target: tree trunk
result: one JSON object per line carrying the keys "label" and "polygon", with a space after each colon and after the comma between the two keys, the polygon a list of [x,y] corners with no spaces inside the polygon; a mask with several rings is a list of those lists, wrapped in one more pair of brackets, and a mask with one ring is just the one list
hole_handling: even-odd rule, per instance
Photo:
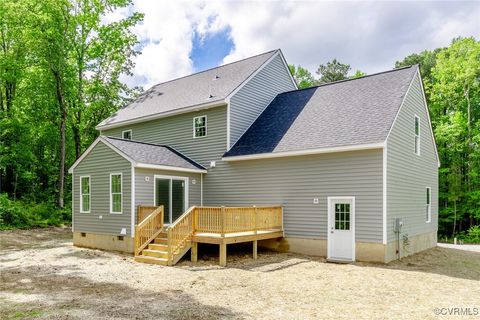
{"label": "tree trunk", "polygon": [[457,215],[456,204],[456,200],[454,200],[454,218],[453,229],[452,236],[455,236],[456,230],[456,225]]}
{"label": "tree trunk", "polygon": [[75,147],[75,159],[79,158],[81,154],[81,139],[79,125],[80,127],[81,115],[81,111],[77,111],[75,118],[76,124],[75,122],[72,126],[72,131]]}
{"label": "tree trunk", "polygon": [[65,161],[66,129],[66,125],[67,115],[66,106],[63,89],[61,76],[59,72],[55,70],[52,70],[55,80],[56,88],[57,102],[59,107],[60,115],[60,162],[58,182],[58,204],[62,209],[64,206],[64,196],[65,174]]}

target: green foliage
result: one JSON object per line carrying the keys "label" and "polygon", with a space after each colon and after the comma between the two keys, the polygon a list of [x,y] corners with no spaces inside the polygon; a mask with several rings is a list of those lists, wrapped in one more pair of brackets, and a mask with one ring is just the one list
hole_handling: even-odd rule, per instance
{"label": "green foliage", "polygon": [[301,89],[308,88],[313,86],[317,83],[313,76],[308,70],[304,68],[299,65],[297,66],[293,65],[289,65],[289,69],[292,75],[297,83],[298,88]]}
{"label": "green foliage", "polygon": [[465,243],[480,244],[480,226],[473,226],[466,231],[467,232],[462,232],[458,234],[458,239],[463,241]]}
{"label": "green foliage", "polygon": [[341,63],[335,59],[333,60],[324,64],[320,64],[316,72],[319,77],[318,81],[317,79],[318,84],[323,84],[346,79],[348,78],[348,73],[350,69],[350,65]]}
{"label": "green foliage", "polygon": [[48,226],[60,226],[68,224],[71,222],[71,208],[66,208],[60,209],[54,204],[46,202],[38,203],[34,203],[30,201],[23,200],[11,201],[6,194],[0,194],[0,229],[19,228],[45,227]]}

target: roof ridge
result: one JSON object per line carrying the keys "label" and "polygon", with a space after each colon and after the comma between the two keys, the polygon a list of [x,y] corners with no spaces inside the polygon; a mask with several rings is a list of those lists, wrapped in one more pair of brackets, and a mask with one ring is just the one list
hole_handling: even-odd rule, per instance
{"label": "roof ridge", "polygon": [[196,75],[216,69],[226,66],[241,62],[258,57],[262,55],[265,55],[279,50],[280,49],[276,49],[272,50],[255,55],[242,59],[225,64],[214,67],[209,68],[204,70],[193,73],[180,77],[169,80],[155,84],[150,88],[143,93],[145,93],[158,86],[164,84],[168,83],[182,79]]}
{"label": "roof ridge", "polygon": [[294,90],[286,91],[279,94],[277,95],[281,95],[293,92],[315,89],[326,86],[345,82],[357,80],[388,73],[395,72],[405,69],[407,69],[418,66],[418,63],[413,65],[396,68],[389,70],[379,72],[365,75],[360,77],[355,78],[351,78],[340,80],[335,81],[314,86],[306,88]]}
{"label": "roof ridge", "polygon": [[202,169],[206,169],[204,166],[182,153],[178,151],[174,148],[168,145],[162,144],[157,144],[140,141],[134,140],[126,139],[110,136],[103,136],[107,138],[126,142],[135,143],[153,146],[166,148],[167,149],[179,156],[183,158],[187,161],[196,166]]}

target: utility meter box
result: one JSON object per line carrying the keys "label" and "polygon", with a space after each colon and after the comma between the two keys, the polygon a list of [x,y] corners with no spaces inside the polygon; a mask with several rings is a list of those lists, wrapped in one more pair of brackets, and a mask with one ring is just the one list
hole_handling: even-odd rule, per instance
{"label": "utility meter box", "polygon": [[395,233],[400,233],[402,228],[404,224],[404,222],[402,218],[394,218],[394,224],[393,229]]}

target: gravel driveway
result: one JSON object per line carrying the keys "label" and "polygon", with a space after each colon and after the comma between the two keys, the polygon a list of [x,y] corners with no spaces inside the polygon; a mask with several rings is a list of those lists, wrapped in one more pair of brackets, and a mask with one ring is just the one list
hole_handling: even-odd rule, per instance
{"label": "gravel driveway", "polygon": [[443,319],[447,317],[435,315],[434,308],[480,308],[480,253],[438,247],[388,265],[361,263],[345,265],[326,263],[323,259],[309,256],[259,251],[259,260],[250,259],[250,250],[242,252],[242,247],[232,248],[226,268],[219,267],[214,253],[207,256],[201,246],[199,257],[204,257],[196,264],[184,261],[174,267],[167,267],[135,263],[132,256],[73,247],[69,229],[44,229],[25,231],[0,231],[1,248],[0,253],[1,286],[0,297],[0,319],[7,319],[249,319]]}

